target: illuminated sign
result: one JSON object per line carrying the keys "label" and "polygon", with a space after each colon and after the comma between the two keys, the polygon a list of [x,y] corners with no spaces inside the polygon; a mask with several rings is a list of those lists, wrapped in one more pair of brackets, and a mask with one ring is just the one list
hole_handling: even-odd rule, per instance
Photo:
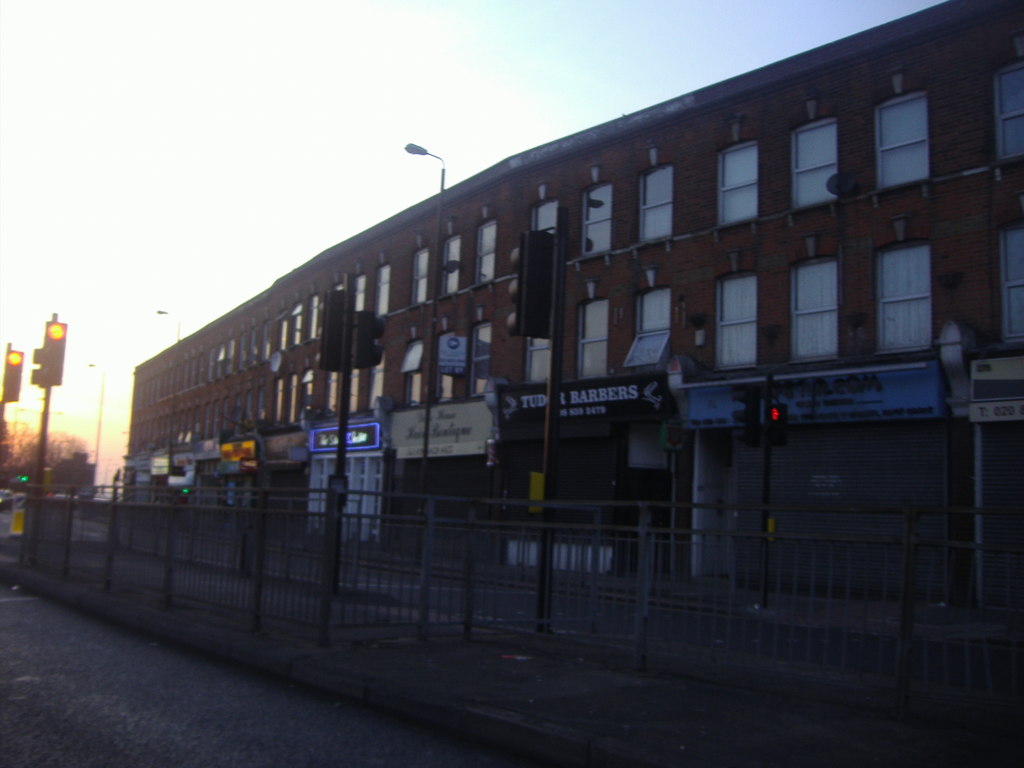
{"label": "illuminated sign", "polygon": [[[381,447],[379,422],[350,426],[346,433],[346,446],[348,451],[373,450]],[[336,451],[338,446],[338,427],[333,427],[315,429],[310,432],[310,452],[315,453],[322,453],[330,451]]]}
{"label": "illuminated sign", "polygon": [[221,461],[228,462],[236,462],[246,459],[254,459],[257,457],[256,448],[256,442],[253,440],[247,440],[221,444],[220,449],[220,455]]}

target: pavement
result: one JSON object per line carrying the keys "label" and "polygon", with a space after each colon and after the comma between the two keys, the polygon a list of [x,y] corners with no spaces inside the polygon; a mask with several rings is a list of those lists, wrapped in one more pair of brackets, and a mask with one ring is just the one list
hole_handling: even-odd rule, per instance
{"label": "pavement", "polygon": [[915,697],[908,718],[894,719],[892,690],[849,680],[827,682],[692,661],[648,672],[635,671],[630,653],[583,644],[559,636],[477,631],[467,640],[460,633],[417,640],[414,627],[336,628],[329,648],[274,628],[256,634],[245,630],[236,619],[213,610],[193,607],[163,608],[157,598],[136,593],[104,592],[17,564],[10,542],[0,542],[0,601],[11,589],[39,595],[143,633],[303,685],[546,764],[595,768],[661,768],[672,766],[766,768],[893,766],[1019,766],[1024,764],[1024,739],[1020,728],[1022,709]]}

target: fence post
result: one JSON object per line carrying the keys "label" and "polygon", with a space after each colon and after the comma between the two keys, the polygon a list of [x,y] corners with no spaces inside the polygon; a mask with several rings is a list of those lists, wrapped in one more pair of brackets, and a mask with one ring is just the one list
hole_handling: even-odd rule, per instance
{"label": "fence post", "polygon": [[638,511],[637,543],[638,547],[638,566],[635,623],[634,668],[639,671],[646,670],[647,648],[647,637],[652,556],[652,546],[650,530],[650,507],[646,504],[641,504]]}
{"label": "fence post", "polygon": [[173,600],[174,575],[175,541],[175,506],[170,503],[166,503],[166,534],[165,549],[164,582],[163,587],[165,608],[171,608]]}
{"label": "fence post", "polygon": [[62,578],[68,578],[70,571],[70,564],[74,522],[74,509],[76,489],[72,488],[70,493],[64,506],[65,510],[65,521],[62,556],[61,567],[61,574]]}
{"label": "fence post", "polygon": [[897,719],[903,720],[908,713],[911,676],[912,650],[914,639],[914,615],[916,584],[916,565],[918,512],[907,508],[904,512],[903,553],[900,604],[900,615],[897,662],[895,712]]}
{"label": "fence post", "polygon": [[115,494],[111,503],[111,508],[107,534],[107,549],[104,567],[104,582],[103,591],[110,591],[112,586],[114,563],[118,538],[118,520],[119,506],[115,490]]}
{"label": "fence post", "polygon": [[[598,635],[599,597],[599,580],[601,572],[601,550],[602,544],[601,521],[601,508],[595,508],[592,520],[592,529],[590,543],[590,568],[588,584],[588,601],[590,621],[590,634]],[[612,547],[616,543],[613,535],[611,539]]]}
{"label": "fence post", "polygon": [[470,502],[467,513],[467,536],[464,559],[463,614],[463,638],[469,640],[472,634],[474,613],[475,567],[476,530],[477,508],[476,502]]}
{"label": "fence post", "polygon": [[260,488],[258,492],[259,496],[259,501],[256,513],[257,517],[256,523],[253,583],[252,592],[252,617],[251,632],[260,632],[261,626],[265,562],[267,542],[267,496],[266,489]]}
{"label": "fence post", "polygon": [[324,514],[323,537],[321,559],[321,584],[319,626],[319,646],[326,647],[330,645],[330,625],[333,600],[337,590],[337,572],[339,519],[346,496],[343,485],[333,477],[327,493],[327,503]]}
{"label": "fence post", "polygon": [[435,499],[431,497],[426,499],[424,528],[422,537],[420,585],[420,599],[418,629],[418,639],[422,641],[427,639],[429,626],[430,594],[434,525],[435,515]]}

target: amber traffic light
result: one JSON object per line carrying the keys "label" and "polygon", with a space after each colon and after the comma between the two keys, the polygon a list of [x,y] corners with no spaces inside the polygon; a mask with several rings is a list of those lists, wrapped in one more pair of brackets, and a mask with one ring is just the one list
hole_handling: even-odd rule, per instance
{"label": "amber traffic light", "polygon": [[59,386],[62,382],[67,332],[67,324],[57,321],[55,314],[54,319],[47,322],[45,329],[43,347],[34,351],[33,362],[37,367],[32,373],[32,384],[43,387]]}
{"label": "amber traffic light", "polygon": [[9,344],[5,355],[1,403],[16,402],[20,399],[20,392],[24,362],[24,353],[20,351],[11,349]]}

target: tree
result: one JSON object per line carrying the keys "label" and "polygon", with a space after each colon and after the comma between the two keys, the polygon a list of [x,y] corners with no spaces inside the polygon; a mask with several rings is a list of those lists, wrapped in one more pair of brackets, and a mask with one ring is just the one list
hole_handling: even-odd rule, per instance
{"label": "tree", "polygon": [[[34,481],[39,441],[38,430],[19,422],[7,423],[5,446],[2,452],[4,460],[3,472],[0,476],[0,487],[7,487],[12,477],[27,475]],[[62,432],[49,432],[47,438],[46,467],[55,467],[59,464],[73,460],[76,454],[87,453],[86,443],[82,438]]]}

